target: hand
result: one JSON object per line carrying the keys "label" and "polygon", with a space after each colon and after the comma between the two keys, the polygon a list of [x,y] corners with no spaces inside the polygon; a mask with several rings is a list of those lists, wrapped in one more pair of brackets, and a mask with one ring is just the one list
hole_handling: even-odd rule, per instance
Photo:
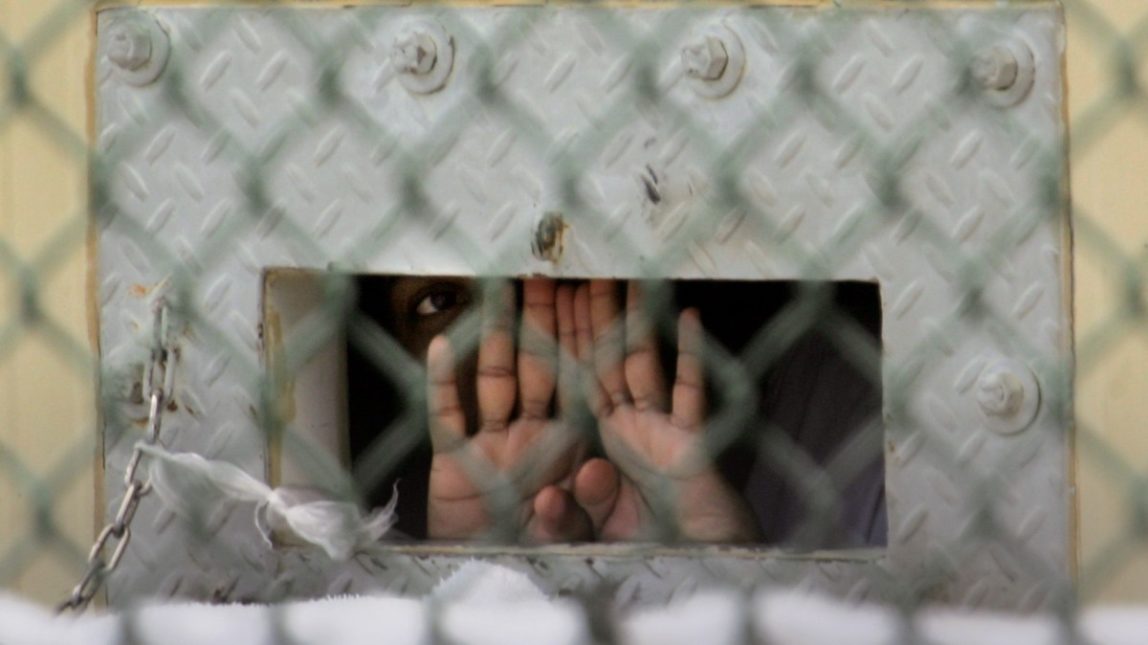
{"label": "hand", "polygon": [[654,336],[642,309],[641,295],[636,282],[628,285],[625,321],[621,320],[616,285],[613,281],[593,281],[578,288],[574,300],[575,346],[586,377],[587,400],[599,422],[599,430],[608,459],[593,459],[582,466],[575,477],[573,491],[576,502],[588,513],[598,539],[627,540],[656,538],[659,522],[675,526],[680,540],[715,542],[748,542],[758,539],[756,521],[745,503],[716,470],[703,442],[706,404],[704,374],[700,353],[703,341],[703,329],[696,309],[683,311],[678,321],[678,359],[671,400],[667,401],[666,386]]}
{"label": "hand", "polygon": [[517,356],[513,336],[515,307],[513,286],[508,285],[484,304],[476,380],[479,428],[468,436],[465,412],[460,402],[456,361],[449,339],[438,335],[428,347],[428,401],[433,455],[428,493],[428,536],[433,539],[463,539],[479,537],[491,529],[494,522],[507,519],[491,515],[495,492],[510,496],[509,517],[516,531],[533,541],[584,540],[593,537],[586,514],[574,503],[569,490],[574,469],[579,465],[583,451],[572,430],[549,414],[559,375],[556,334],[556,299],[559,293],[564,301],[573,302],[572,287],[557,288],[551,279],[533,279],[524,281],[524,307]]}

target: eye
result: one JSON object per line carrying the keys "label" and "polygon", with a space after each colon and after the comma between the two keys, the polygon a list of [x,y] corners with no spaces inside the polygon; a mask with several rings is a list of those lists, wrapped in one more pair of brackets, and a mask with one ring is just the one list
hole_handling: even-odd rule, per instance
{"label": "eye", "polygon": [[420,300],[415,309],[416,314],[423,317],[434,316],[465,304],[465,295],[455,288],[444,288],[432,292],[426,295]]}

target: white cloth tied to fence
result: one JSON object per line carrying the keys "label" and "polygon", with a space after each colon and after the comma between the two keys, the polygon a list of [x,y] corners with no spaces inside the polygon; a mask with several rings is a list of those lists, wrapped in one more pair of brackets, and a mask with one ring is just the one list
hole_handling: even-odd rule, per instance
{"label": "white cloth tied to fence", "polygon": [[144,444],[139,447],[149,458],[149,476],[154,491],[173,512],[185,518],[203,518],[206,513],[220,504],[255,503],[254,520],[260,533],[270,547],[274,536],[319,547],[334,560],[345,561],[358,551],[378,541],[396,522],[397,491],[386,506],[365,515],[355,503],[349,501],[305,500],[293,489],[273,488],[230,463],[209,460],[194,453],[173,453],[157,446]]}

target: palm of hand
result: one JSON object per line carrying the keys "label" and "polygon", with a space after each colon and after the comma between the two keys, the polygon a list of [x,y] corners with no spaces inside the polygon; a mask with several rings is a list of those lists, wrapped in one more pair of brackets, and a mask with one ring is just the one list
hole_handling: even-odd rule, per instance
{"label": "palm of hand", "polygon": [[[467,434],[448,340],[440,336],[428,351],[431,433],[434,450],[428,504],[428,535],[433,538],[474,538],[506,518],[492,514],[493,506],[511,515],[511,527],[533,540],[582,540],[594,535],[603,540],[631,540],[670,536],[691,541],[743,542],[755,539],[757,527],[743,500],[718,473],[704,447],[705,391],[700,353],[703,332],[696,311],[684,311],[679,321],[678,360],[674,385],[667,391],[649,326],[643,320],[636,284],[631,283],[623,324],[613,282],[595,281],[574,289],[543,280],[528,280],[524,287],[524,323],[517,358],[510,332],[514,306],[512,293],[486,320],[478,357],[478,409],[483,420],[476,433]],[[580,372],[608,459],[581,462],[580,444],[551,417],[551,401],[557,390],[557,412],[570,409]]]}
{"label": "palm of hand", "polygon": [[603,438],[607,453],[619,472],[614,475],[616,495],[611,507],[600,521],[600,538],[610,540],[653,539],[662,531],[675,532],[679,538],[697,541],[746,541],[754,539],[755,530],[743,504],[708,461],[698,435],[675,425],[670,415],[654,410],[639,411],[630,406],[618,408],[601,420]]}
{"label": "palm of hand", "polygon": [[702,458],[700,437],[697,433],[677,427],[669,414],[653,409],[640,410],[632,405],[615,406],[607,415],[599,418],[601,434],[606,451],[610,458],[632,477],[640,479],[642,470],[649,470],[651,475],[664,475],[676,479],[686,477],[688,468]]}
{"label": "palm of hand", "polygon": [[520,418],[510,423],[504,430],[479,432],[451,450],[437,453],[432,460],[429,496],[432,502],[428,509],[428,534],[440,538],[461,538],[472,537],[493,525],[492,501],[498,498],[498,486],[510,486],[504,491],[515,500],[514,525],[521,526],[528,524],[533,513],[531,502],[534,496],[542,487],[568,477],[573,469],[576,450],[573,445],[562,446],[556,438],[567,435],[555,423],[542,419]]}
{"label": "palm of hand", "polygon": [[591,460],[579,470],[574,483],[574,498],[586,509],[600,538],[614,540],[648,539],[669,530],[671,537],[695,541],[751,542],[757,535],[755,523],[743,500],[718,473],[704,446],[705,390],[701,351],[703,332],[696,310],[683,311],[678,324],[678,358],[675,378],[669,397],[650,326],[644,319],[640,292],[634,282],[629,285],[624,322],[613,283],[596,281],[576,296],[577,355],[590,375],[587,397],[594,410],[608,460]]}
{"label": "palm of hand", "polygon": [[[581,452],[579,444],[565,426],[550,417],[559,378],[556,333],[556,286],[552,280],[534,279],[524,282],[523,320],[517,349],[513,336],[515,308],[513,290],[506,288],[484,305],[483,334],[479,347],[476,378],[477,410],[481,420],[476,432],[468,433],[450,341],[442,335],[433,340],[428,351],[428,397],[431,437],[434,450],[428,493],[428,537],[439,539],[477,538],[495,526],[523,533],[530,540],[586,539],[591,529],[582,512],[566,500],[569,494],[555,484],[569,480]],[[560,413],[561,400],[553,407]]]}

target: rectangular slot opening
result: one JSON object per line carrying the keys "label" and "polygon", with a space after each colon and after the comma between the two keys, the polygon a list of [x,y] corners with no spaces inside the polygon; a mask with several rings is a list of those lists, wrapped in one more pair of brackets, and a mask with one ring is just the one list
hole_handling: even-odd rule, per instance
{"label": "rectangular slot opening", "polygon": [[[855,282],[706,281],[662,282],[660,319],[654,324],[666,400],[664,408],[672,408],[678,313],[689,308],[699,312],[706,337],[704,423],[722,423],[721,439],[706,445],[713,468],[727,488],[682,500],[681,506],[720,509],[722,496],[732,490],[755,531],[750,544],[803,550],[885,546],[887,530],[884,489],[881,357],[881,303],[878,284]],[[453,277],[359,276],[348,278],[354,292],[343,331],[332,336],[291,376],[292,430],[315,435],[308,442],[350,473],[359,499],[367,507],[384,505],[396,489],[399,495],[396,540],[415,541],[444,536],[428,535],[428,501],[432,457],[424,367],[430,338],[470,319],[471,351],[457,360],[462,374],[481,337],[481,316],[471,314],[485,293],[477,280]],[[317,274],[294,273],[292,278],[267,279],[266,314],[276,319],[279,346],[290,345],[293,324],[301,320],[301,311],[318,303]],[[608,440],[593,440],[603,423],[586,406],[577,435],[586,440],[581,457],[612,461]],[[472,373],[459,377],[460,406],[469,439],[476,435],[480,416]],[[315,485],[280,452],[272,473],[278,484]],[[514,280],[517,320],[521,320],[523,281]],[[626,287],[616,283],[616,304],[625,312]],[[555,483],[574,501],[575,480]],[[484,534],[480,537],[508,542],[516,538]],[[623,468],[615,466],[614,474],[629,483]],[[582,281],[559,281],[574,290]],[[268,342],[269,365],[277,343]],[[511,417],[522,412],[517,398]],[[547,414],[557,414],[552,400]]]}

